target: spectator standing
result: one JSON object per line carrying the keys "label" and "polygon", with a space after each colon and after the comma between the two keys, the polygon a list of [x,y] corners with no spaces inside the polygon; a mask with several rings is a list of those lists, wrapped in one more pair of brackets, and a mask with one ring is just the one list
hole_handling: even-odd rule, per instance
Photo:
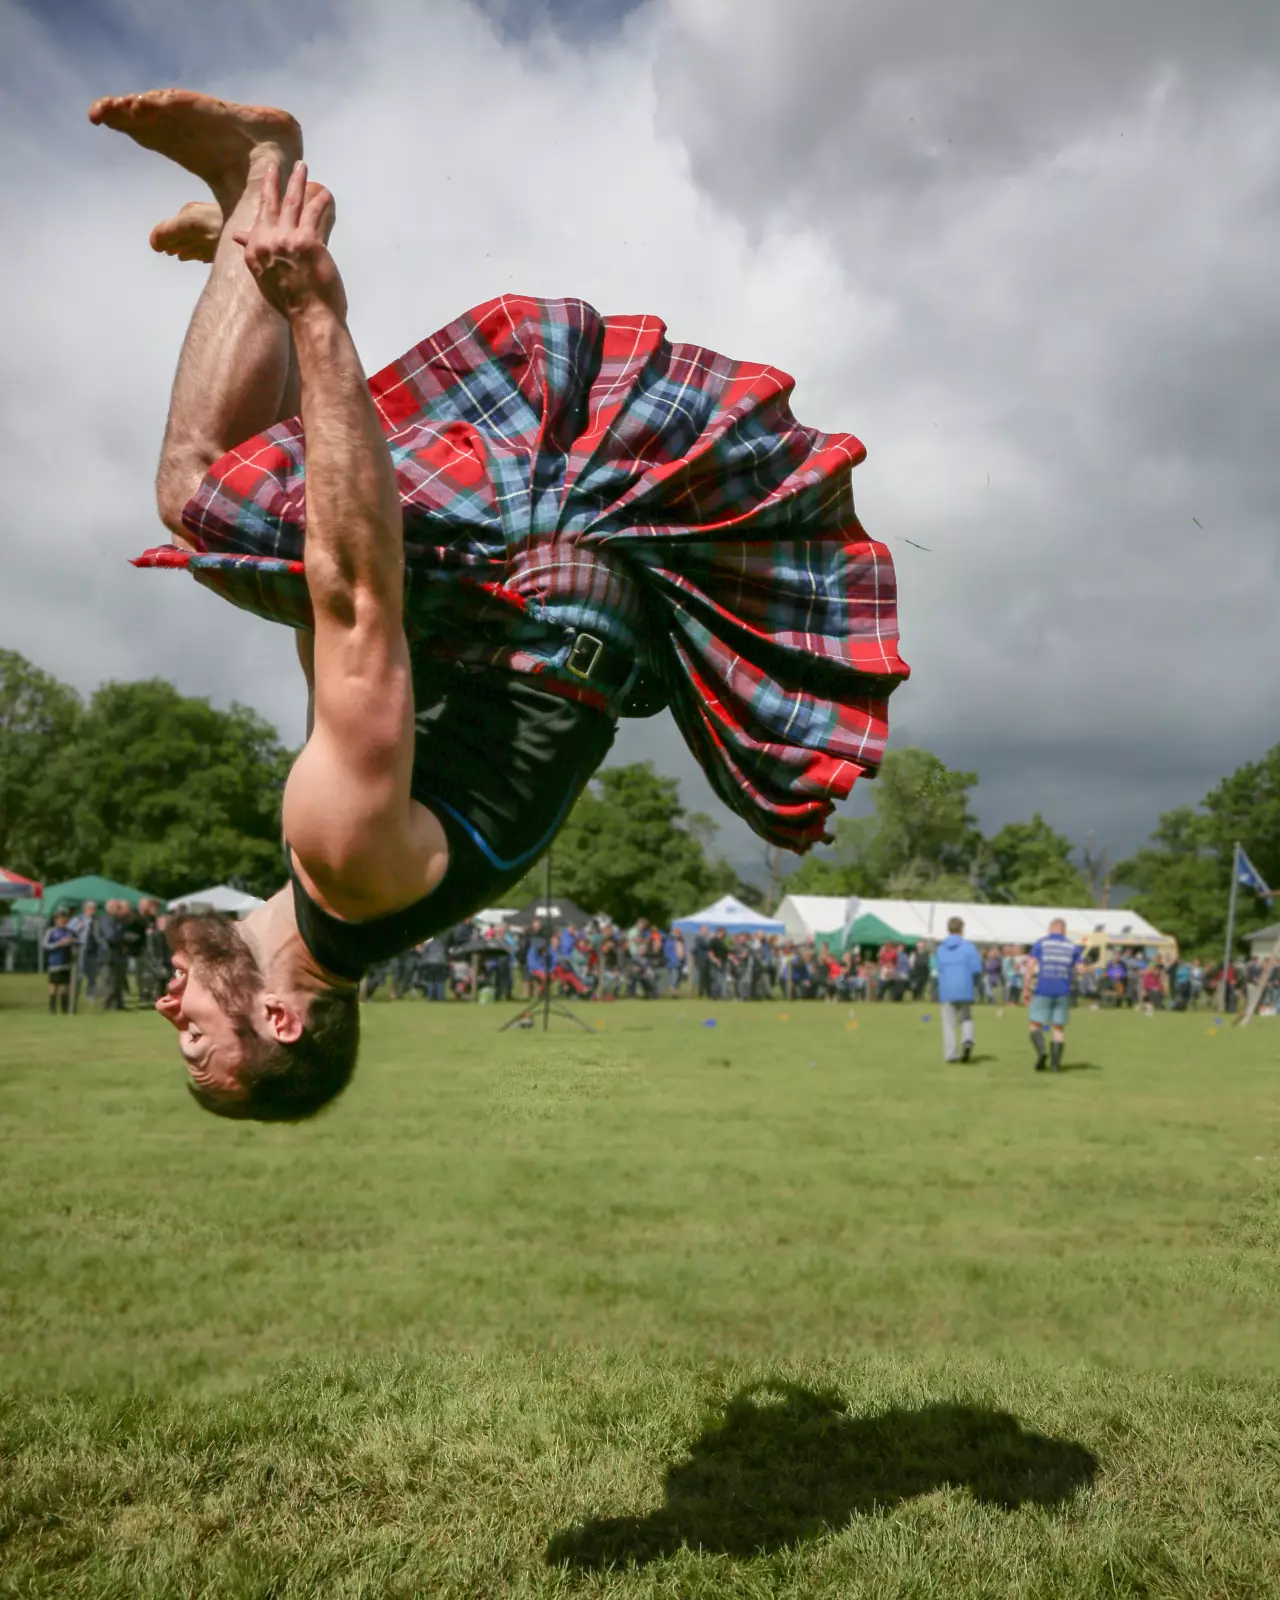
{"label": "spectator standing", "polygon": [[947,1062],[956,1062],[957,1028],[959,1023],[960,1060],[970,1061],[974,1044],[973,1004],[975,997],[975,983],[981,981],[983,973],[983,959],[976,945],[963,937],[964,920],[955,915],[948,920],[948,936],[937,948],[938,979],[944,1058]]}
{"label": "spectator standing", "polygon": [[418,968],[420,989],[425,1000],[440,1003],[445,1002],[450,968],[448,946],[444,937],[440,932],[420,944]]}
{"label": "spectator standing", "polygon": [[96,920],[94,930],[95,946],[98,953],[98,973],[104,1010],[125,1010],[124,996],[126,972],[123,921],[128,909],[126,902],[114,899],[107,901],[103,911]]}
{"label": "spectator standing", "polygon": [[67,1014],[69,1010],[70,988],[73,966],[73,958],[77,943],[76,937],[68,925],[68,913],[63,909],[55,913],[52,925],[46,931],[43,938],[45,965],[49,982],[49,1012]]}
{"label": "spectator standing", "polygon": [[76,977],[77,1005],[82,986],[89,1001],[96,999],[97,984],[100,967],[100,957],[96,937],[97,903],[91,899],[82,903],[81,911],[69,920],[68,926],[73,930],[78,942],[78,968]]}
{"label": "spectator standing", "polygon": [[143,900],[135,906],[124,905],[120,916],[122,952],[125,968],[123,990],[127,994],[131,976],[140,1001],[145,1000],[145,982],[142,965],[148,922],[142,910]]}
{"label": "spectator standing", "polygon": [[713,929],[708,943],[709,966],[712,990],[710,998],[719,999],[723,997],[727,971],[729,948],[728,939],[722,929]]}
{"label": "spectator standing", "polygon": [[152,1003],[164,993],[174,973],[169,945],[165,933],[168,917],[157,910],[156,914],[151,918],[146,937],[143,959],[146,976],[147,1002]]}
{"label": "spectator standing", "polygon": [[[535,990],[534,973],[530,963],[530,953],[535,943],[541,941],[542,933],[542,922],[540,917],[535,916],[528,927],[522,931],[516,959],[524,981],[526,1002],[533,998]],[[541,970],[545,971],[545,961],[543,957]]]}
{"label": "spectator standing", "polygon": [[683,936],[679,930],[672,930],[666,934],[663,944],[664,963],[667,975],[667,991],[670,998],[678,997],[684,966],[684,949]]}
{"label": "spectator standing", "polygon": [[1042,1071],[1046,1068],[1045,1027],[1052,1029],[1049,1059],[1052,1072],[1060,1071],[1065,1039],[1065,1029],[1069,1018],[1072,978],[1083,951],[1067,937],[1065,919],[1055,918],[1050,924],[1050,933],[1033,945],[1024,983],[1024,997],[1029,997],[1030,1038],[1035,1052],[1035,1070]]}
{"label": "spectator standing", "polygon": [[1016,1004],[1019,988],[1018,953],[1015,946],[1006,946],[1001,957],[1001,975],[1003,1002]]}

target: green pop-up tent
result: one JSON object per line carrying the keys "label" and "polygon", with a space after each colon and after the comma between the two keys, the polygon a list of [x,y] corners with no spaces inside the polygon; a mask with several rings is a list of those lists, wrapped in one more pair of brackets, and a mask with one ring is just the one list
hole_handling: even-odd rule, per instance
{"label": "green pop-up tent", "polygon": [[46,885],[42,898],[17,900],[12,903],[12,909],[16,915],[41,915],[51,917],[60,905],[77,911],[85,900],[94,900],[100,908],[107,899],[122,899],[135,907],[139,899],[148,897],[148,892],[128,886],[95,874],[89,874],[56,884]]}
{"label": "green pop-up tent", "polygon": [[912,948],[919,942],[918,936],[900,933],[872,912],[865,912],[852,923],[845,933],[845,946],[854,945],[879,947],[886,943],[896,943]]}

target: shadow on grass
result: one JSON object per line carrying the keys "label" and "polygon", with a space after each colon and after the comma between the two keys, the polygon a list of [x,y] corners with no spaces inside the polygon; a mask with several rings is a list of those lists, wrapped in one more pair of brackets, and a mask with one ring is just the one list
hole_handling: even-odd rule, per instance
{"label": "shadow on grass", "polygon": [[552,1536],[545,1555],[549,1564],[589,1569],[648,1562],[690,1548],[739,1556],[779,1550],[843,1526],[854,1516],[880,1512],[944,1486],[967,1487],[978,1502],[1010,1510],[1029,1504],[1048,1508],[1062,1503],[1094,1479],[1099,1463],[1082,1445],[1025,1431],[1013,1415],[958,1403],[889,1410],[867,1417],[850,1416],[839,1393],[771,1383],[739,1392],[691,1445],[688,1460],[667,1469],[664,1506],[646,1515],[599,1518]]}

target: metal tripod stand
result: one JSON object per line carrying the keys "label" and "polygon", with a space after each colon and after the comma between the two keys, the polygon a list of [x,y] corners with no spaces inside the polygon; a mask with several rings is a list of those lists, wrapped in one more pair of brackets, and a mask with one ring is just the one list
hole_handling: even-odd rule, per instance
{"label": "metal tripod stand", "polygon": [[[503,1024],[500,1031],[532,1024],[536,1015],[541,1010],[543,1031],[547,1031],[552,1013],[588,1032],[594,1032],[592,1026],[576,1014],[568,1004],[552,999],[552,966],[550,933],[547,932],[542,996],[532,1000],[518,1013]],[[549,917],[552,903],[552,853],[549,849],[546,857],[545,900]]]}

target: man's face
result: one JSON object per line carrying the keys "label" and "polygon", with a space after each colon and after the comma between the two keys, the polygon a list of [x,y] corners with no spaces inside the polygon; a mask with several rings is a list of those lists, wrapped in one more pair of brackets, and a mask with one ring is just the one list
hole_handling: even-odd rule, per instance
{"label": "man's face", "polygon": [[82,912],[85,917],[91,918],[96,914],[97,906],[95,901],[85,901],[82,908]]}
{"label": "man's face", "polygon": [[211,915],[174,918],[165,930],[172,952],[173,975],[155,1009],[178,1030],[180,1050],[192,1080],[199,1085],[233,1089],[245,1054],[244,1034],[252,1001],[263,985],[252,954],[234,927]]}

